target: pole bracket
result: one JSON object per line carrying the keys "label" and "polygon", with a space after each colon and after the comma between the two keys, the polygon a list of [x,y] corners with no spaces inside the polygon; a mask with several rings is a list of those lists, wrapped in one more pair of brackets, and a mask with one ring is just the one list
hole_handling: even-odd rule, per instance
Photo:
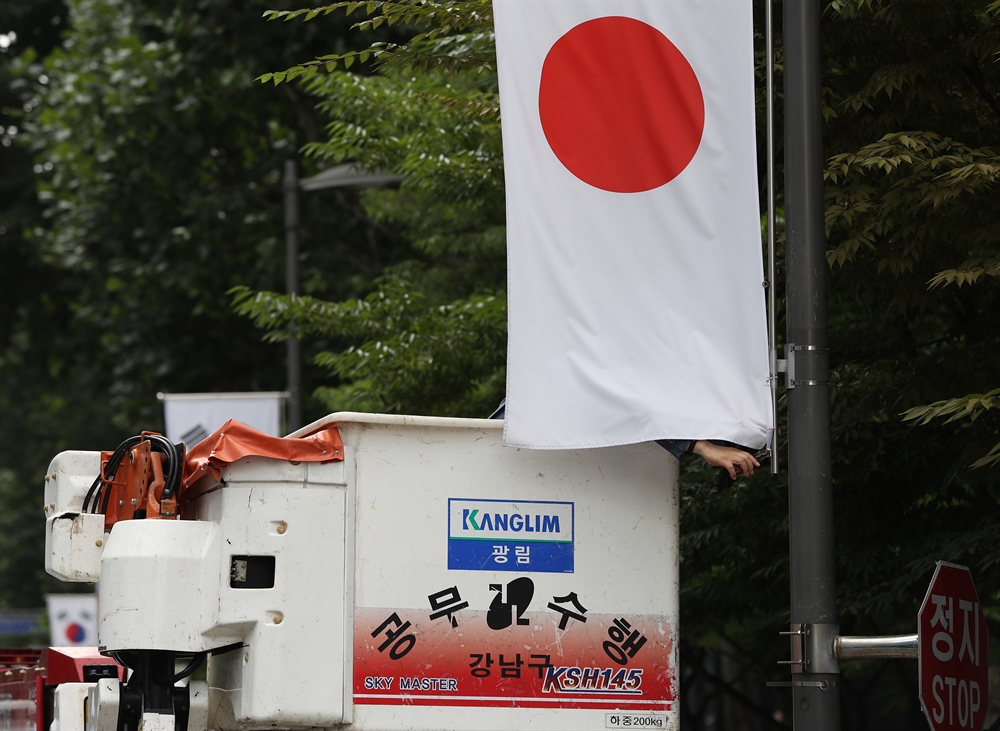
{"label": "pole bracket", "polygon": [[819,623],[809,624],[792,623],[789,631],[784,631],[779,634],[791,637],[791,659],[778,662],[789,665],[793,674],[810,673],[839,674],[840,670],[835,650],[836,641],[839,634],[839,625]]}
{"label": "pole bracket", "polygon": [[796,379],[796,353],[801,351],[810,352],[829,352],[829,348],[824,346],[808,345],[797,345],[793,343],[789,343],[785,345],[786,356],[785,360],[786,384],[786,389],[792,389],[798,386],[830,386],[830,380],[820,380]]}
{"label": "pole bracket", "polygon": [[817,681],[807,681],[803,680],[785,681],[768,681],[764,684],[768,687],[817,687],[823,690],[828,690],[829,688],[837,686],[837,681],[825,680]]}
{"label": "pole bracket", "polygon": [[[918,634],[881,636],[839,636],[839,624],[798,624],[792,623],[789,631],[779,632],[784,636],[789,636],[791,640],[791,660],[778,660],[778,664],[789,665],[792,674],[811,673],[840,673],[839,660],[874,659],[918,659]],[[794,681],[783,684],[788,686],[811,685],[803,682]],[[783,683],[768,683],[769,686],[780,687]]]}

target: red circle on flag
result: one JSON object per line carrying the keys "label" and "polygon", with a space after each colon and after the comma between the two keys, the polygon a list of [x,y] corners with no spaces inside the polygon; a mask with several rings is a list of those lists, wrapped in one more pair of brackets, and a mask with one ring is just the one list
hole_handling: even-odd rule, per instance
{"label": "red circle on flag", "polygon": [[548,52],[542,68],[539,96],[539,113],[545,137],[558,159],[573,175],[592,186],[612,192],[633,193],[654,189],[671,181],[687,167],[699,147],[704,128],[705,110],[701,86],[689,62],[667,37],[657,29],[639,20],[618,16],[600,17],[577,25],[556,41]]}

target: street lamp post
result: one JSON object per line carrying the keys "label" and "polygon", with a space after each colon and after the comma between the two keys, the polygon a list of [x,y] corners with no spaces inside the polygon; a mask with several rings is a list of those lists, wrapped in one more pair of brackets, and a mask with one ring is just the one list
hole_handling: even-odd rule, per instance
{"label": "street lamp post", "polygon": [[[298,193],[299,185],[296,161],[288,159],[285,164],[284,187],[286,260],[285,264],[286,282],[286,293],[292,296],[298,295],[299,274],[298,269],[298,235],[300,226]],[[287,408],[287,427],[290,432],[302,427],[301,374],[301,346],[294,323],[286,340],[287,382],[286,389],[288,393]]]}
{"label": "street lamp post", "polygon": [[[791,615],[793,641],[807,648],[838,635],[834,549],[830,430],[830,396],[823,185],[822,121],[820,87],[819,0],[787,0],[783,3],[786,236],[786,341],[788,422],[788,461]],[[840,731],[839,667],[831,655],[828,662],[809,662],[809,653],[797,659],[793,649],[793,726],[796,731]]]}
{"label": "street lamp post", "polygon": [[[332,188],[358,188],[387,186],[402,183],[403,177],[384,173],[368,173],[348,164],[333,167],[309,178],[299,179],[295,160],[286,160],[284,178],[285,238],[286,248],[286,292],[293,296],[299,294],[299,273],[298,269],[300,217],[299,206],[299,190],[307,192]],[[293,321],[286,343],[287,373],[287,428],[290,433],[302,426],[301,346]]]}

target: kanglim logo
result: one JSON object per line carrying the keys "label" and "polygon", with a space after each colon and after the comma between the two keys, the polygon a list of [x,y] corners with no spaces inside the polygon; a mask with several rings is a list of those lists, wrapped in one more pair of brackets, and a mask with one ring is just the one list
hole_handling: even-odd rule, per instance
{"label": "kanglim logo", "polygon": [[574,572],[574,503],[553,501],[522,501],[458,498],[449,498],[448,503],[448,568],[452,570],[470,570],[569,573]]}
{"label": "kanglim logo", "polygon": [[519,542],[573,542],[573,503],[548,501],[519,501],[451,498],[449,502],[449,538],[457,540],[507,540]]}
{"label": "kanglim logo", "polygon": [[560,517],[556,515],[549,515],[525,513],[518,513],[482,512],[478,509],[472,509],[464,508],[462,514],[463,530],[486,531],[504,531],[532,533],[560,533]]}

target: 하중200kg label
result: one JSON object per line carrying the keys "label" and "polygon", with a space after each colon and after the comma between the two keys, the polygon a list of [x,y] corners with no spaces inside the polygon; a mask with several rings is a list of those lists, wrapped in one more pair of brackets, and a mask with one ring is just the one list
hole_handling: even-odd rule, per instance
{"label": "\ud558\uc911200kg label", "polygon": [[667,725],[666,715],[657,713],[639,713],[615,712],[606,714],[606,729],[665,729]]}

